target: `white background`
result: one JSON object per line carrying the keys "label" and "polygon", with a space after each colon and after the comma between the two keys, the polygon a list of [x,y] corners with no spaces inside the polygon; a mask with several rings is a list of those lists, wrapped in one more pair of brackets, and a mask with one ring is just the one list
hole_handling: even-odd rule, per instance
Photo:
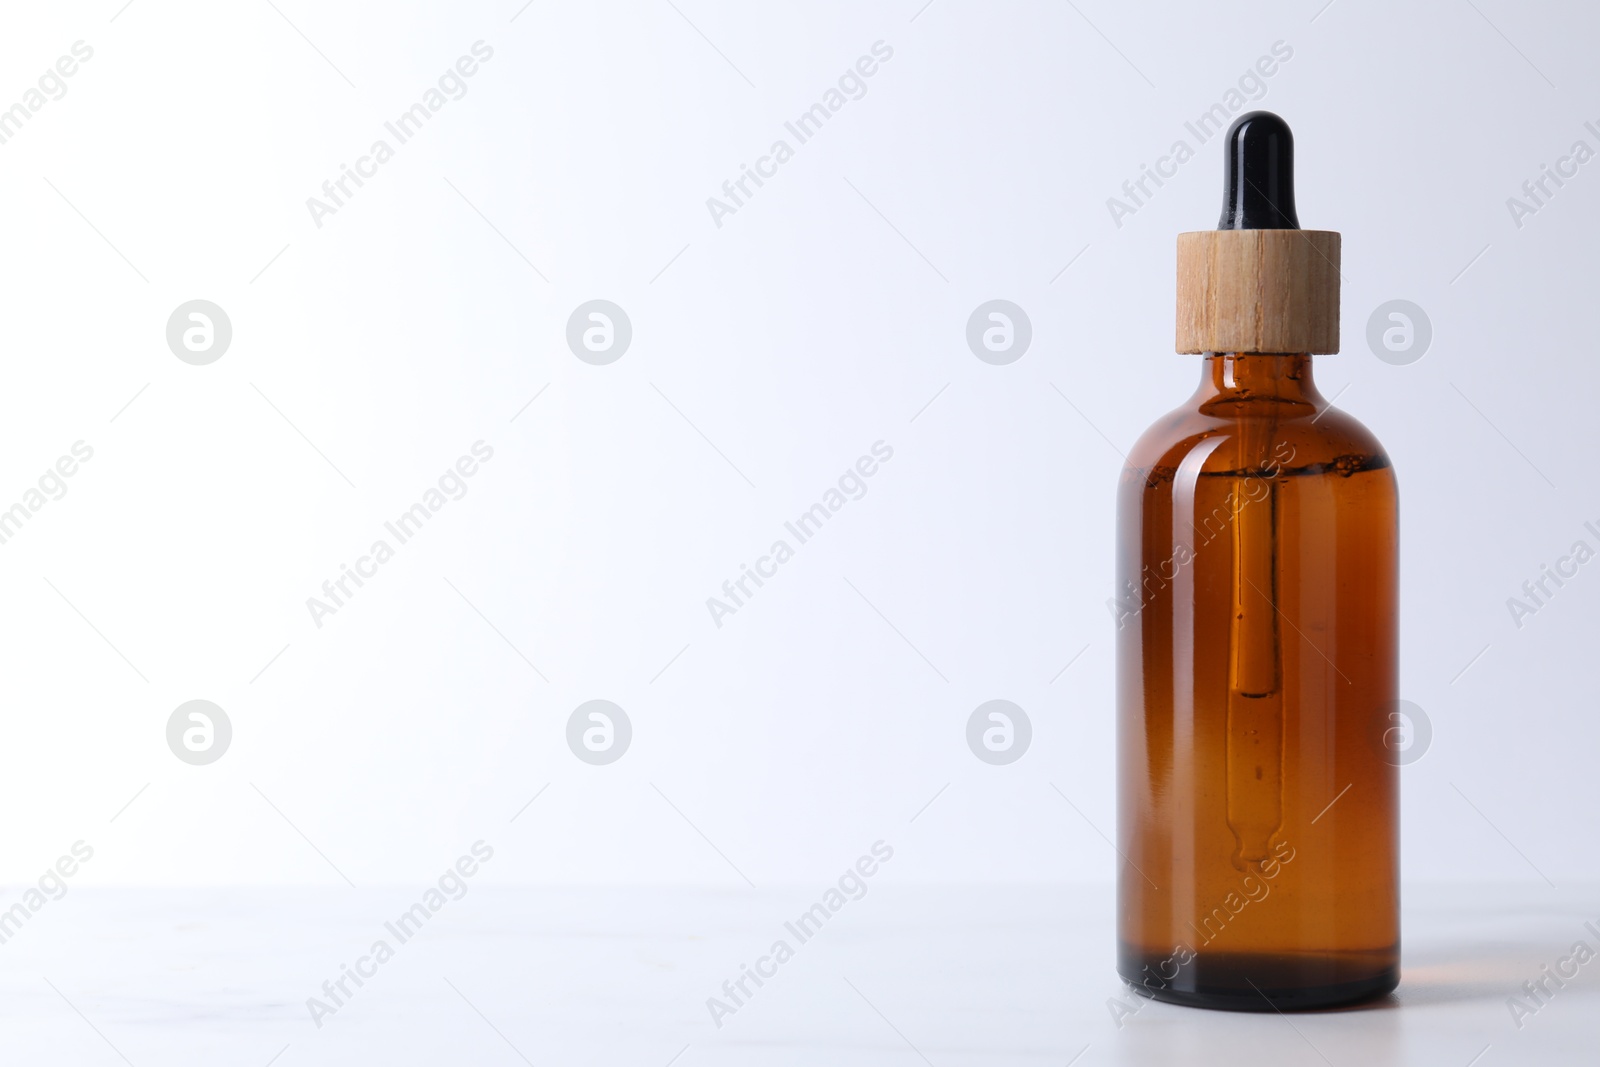
{"label": "white background", "polygon": [[[1599,120],[1592,11],[1554,3],[1114,4],[579,2],[332,5],[112,0],[8,7],[0,37],[0,106],[10,106],[79,39],[94,56],[1,150],[0,505],[9,506],[80,439],[95,455],[0,551],[5,693],[0,878],[27,883],[79,838],[97,850],[75,885],[424,885],[480,837],[495,845],[494,883],[825,885],[878,838],[894,844],[897,881],[1110,881],[1114,819],[1111,577],[1118,453],[1195,387],[1198,358],[1172,354],[1174,234],[1216,225],[1221,169],[1215,140],[1118,228],[1105,204],[1281,40],[1293,49],[1258,99],[1296,130],[1301,223],[1344,232],[1343,354],[1317,359],[1318,382],[1386,442],[1403,491],[1402,692],[1432,719],[1432,748],[1403,772],[1405,878],[1554,882],[1598,876],[1594,643],[1600,562],[1517,629],[1505,602],[1600,520],[1595,484],[1594,242],[1600,163],[1590,163],[1518,229],[1505,202]],[[720,630],[704,604],[879,439],[895,452],[856,500]],[[345,608],[316,627],[305,603],[481,439],[495,457]],[[480,39],[495,50],[467,87],[320,229],[305,204]],[[705,203],[881,39],[894,58],[736,214],[715,225]],[[1369,313],[1395,297],[1421,304],[1434,324],[1431,350],[1408,367],[1381,363],[1364,342]],[[1035,734],[1021,762],[991,768],[966,748],[966,717],[992,697],[1024,706]],[[595,697],[624,706],[635,736],[620,762],[592,768],[566,748],[568,714]],[[219,763],[189,767],[166,748],[167,716],[196,697],[226,708],[235,736]],[[594,297],[626,308],[635,337],[618,363],[591,367],[565,347],[567,316]],[[1010,367],[980,363],[963,337],[972,309],[995,297],[1027,309],[1033,346]],[[167,316],[196,297],[222,305],[235,335],[220,361],[191,367],[166,347]]]}

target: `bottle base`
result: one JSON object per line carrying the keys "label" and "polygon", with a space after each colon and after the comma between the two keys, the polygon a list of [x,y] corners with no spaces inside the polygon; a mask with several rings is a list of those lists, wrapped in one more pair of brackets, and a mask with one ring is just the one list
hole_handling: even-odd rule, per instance
{"label": "bottle base", "polygon": [[1170,957],[1123,951],[1119,962],[1118,975],[1139,993],[1164,1002],[1216,1010],[1267,1012],[1299,1011],[1349,1006],[1378,998],[1394,990],[1398,984],[1398,966],[1392,953],[1365,953],[1306,955],[1272,954],[1196,954],[1169,979],[1162,980],[1173,965]]}

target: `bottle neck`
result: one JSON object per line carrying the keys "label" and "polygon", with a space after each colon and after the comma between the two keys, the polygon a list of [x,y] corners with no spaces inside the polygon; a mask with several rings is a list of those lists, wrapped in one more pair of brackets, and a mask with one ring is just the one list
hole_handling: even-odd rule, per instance
{"label": "bottle neck", "polygon": [[1202,411],[1217,415],[1242,414],[1241,408],[1269,408],[1279,417],[1318,412],[1327,406],[1327,402],[1318,391],[1312,379],[1311,355],[1305,354],[1229,353],[1207,353],[1204,359],[1200,384],[1194,398]]}

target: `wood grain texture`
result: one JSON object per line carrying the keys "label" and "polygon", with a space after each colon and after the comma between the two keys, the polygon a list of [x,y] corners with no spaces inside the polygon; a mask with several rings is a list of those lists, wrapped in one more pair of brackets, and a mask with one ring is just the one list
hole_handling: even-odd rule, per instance
{"label": "wood grain texture", "polygon": [[1179,234],[1178,247],[1176,350],[1181,353],[1232,352],[1299,353],[1323,354],[1339,352],[1340,233],[1329,231],[1301,230],[1212,230]]}

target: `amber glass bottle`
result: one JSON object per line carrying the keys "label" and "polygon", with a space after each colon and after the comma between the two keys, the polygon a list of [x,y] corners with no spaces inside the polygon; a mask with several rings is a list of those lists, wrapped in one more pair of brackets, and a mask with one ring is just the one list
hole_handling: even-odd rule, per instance
{"label": "amber glass bottle", "polygon": [[[1398,782],[1386,727],[1397,688],[1397,499],[1394,475],[1381,445],[1360,423],[1329,405],[1312,383],[1310,352],[1337,351],[1337,234],[1298,230],[1293,208],[1289,131],[1275,115],[1243,116],[1229,134],[1230,192],[1224,230],[1279,230],[1265,244],[1250,234],[1180,237],[1179,349],[1204,353],[1200,387],[1190,401],[1148,430],[1130,453],[1120,489],[1117,592],[1119,723],[1119,974],[1143,993],[1196,1006],[1253,1010],[1320,1007],[1368,998],[1393,990],[1398,978]],[[1235,181],[1268,163],[1274,180]]]}

